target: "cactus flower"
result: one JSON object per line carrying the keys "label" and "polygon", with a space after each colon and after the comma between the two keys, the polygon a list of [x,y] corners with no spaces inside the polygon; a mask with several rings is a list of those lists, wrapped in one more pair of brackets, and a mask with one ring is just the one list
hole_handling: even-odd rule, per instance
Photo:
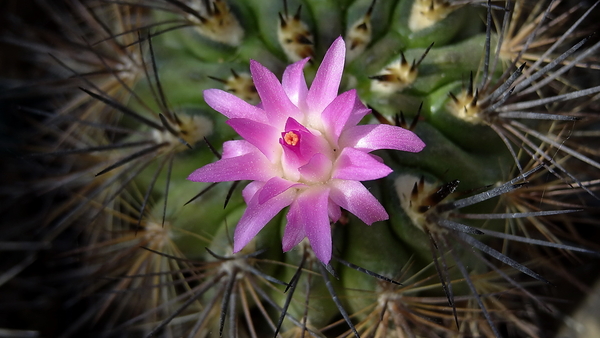
{"label": "cactus flower", "polygon": [[387,125],[357,125],[369,111],[360,101],[354,89],[338,95],[344,65],[346,48],[341,37],[335,40],[327,52],[310,88],[306,84],[303,71],[307,58],[287,66],[280,83],[274,74],[254,60],[250,60],[250,69],[261,103],[256,107],[225,91],[214,89],[204,90],[204,98],[211,107],[230,119],[226,122],[244,139],[224,142],[222,159],[195,170],[187,179],[197,182],[216,182],[246,180],[252,181],[242,192],[247,208],[235,230],[233,252],[238,252],[251,241],[266,224],[285,207],[290,206],[282,242],[283,250],[289,251],[307,237],[317,258],[325,264],[329,263],[332,254],[331,223],[340,219],[342,207],[367,224],[388,219],[385,209],[360,181],[375,180],[386,176],[393,171],[370,151],[381,149],[390,149],[413,152],[420,152],[426,146],[414,133],[399,127]]}

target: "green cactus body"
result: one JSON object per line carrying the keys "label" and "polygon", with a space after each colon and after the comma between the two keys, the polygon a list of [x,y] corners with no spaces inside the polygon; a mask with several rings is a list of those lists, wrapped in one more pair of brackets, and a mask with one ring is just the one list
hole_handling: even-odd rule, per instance
{"label": "green cactus body", "polygon": [[[581,240],[574,229],[584,221],[570,213],[589,205],[595,206],[600,166],[593,144],[597,138],[598,83],[581,83],[567,69],[598,70],[593,41],[566,52],[595,28],[587,22],[568,34],[578,15],[564,12],[568,4],[555,0],[545,16],[545,7],[528,1],[505,2],[399,1],[164,0],[120,2],[101,1],[95,6],[69,0],[77,20],[91,20],[88,45],[81,43],[79,48],[98,59],[94,64],[79,62],[76,52],[55,55],[73,82],[66,104],[57,104],[36,146],[65,170],[60,174],[47,173],[39,190],[58,191],[68,197],[48,217],[42,240],[52,241],[73,229],[81,236],[81,247],[72,250],[83,257],[78,270],[87,277],[83,296],[113,290],[127,296],[104,296],[94,302],[82,326],[101,336],[262,337],[279,332],[281,337],[405,337],[540,337],[547,328],[534,326],[535,318],[525,316],[524,304],[541,303],[525,287],[547,277],[534,271],[559,251],[546,251],[544,247],[585,252],[592,243]],[[187,182],[189,173],[220,158],[224,142],[240,138],[225,117],[208,106],[201,92],[211,88],[223,89],[256,106],[261,101],[250,75],[250,59],[257,61],[280,77],[287,65],[310,56],[304,75],[310,84],[330,44],[340,35],[346,37],[346,60],[340,92],[356,89],[361,101],[374,110],[360,123],[397,125],[411,130],[427,144],[421,153],[380,150],[375,153],[394,173],[364,186],[384,205],[390,219],[369,226],[346,212],[332,227],[334,260],[323,268],[306,240],[286,254],[280,249],[287,222],[284,212],[275,216],[243,251],[233,254],[233,233],[249,202],[240,195],[247,182],[210,184]],[[53,12],[60,18],[69,16],[62,7]],[[94,282],[105,275],[115,280]],[[588,19],[599,12],[592,7]]]}

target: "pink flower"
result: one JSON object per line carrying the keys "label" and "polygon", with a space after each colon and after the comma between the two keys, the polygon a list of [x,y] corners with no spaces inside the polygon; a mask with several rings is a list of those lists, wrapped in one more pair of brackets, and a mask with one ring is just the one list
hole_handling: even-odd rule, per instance
{"label": "pink flower", "polygon": [[415,134],[402,128],[388,125],[356,125],[370,111],[360,102],[354,89],[338,95],[345,59],[345,44],[341,37],[336,39],[327,52],[309,90],[302,73],[308,58],[287,66],[281,84],[274,74],[253,59],[249,68],[262,103],[255,107],[225,91],[214,89],[204,90],[204,98],[211,107],[229,118],[227,123],[244,139],[224,142],[222,159],[195,170],[187,179],[198,182],[214,182],[251,180],[242,193],[248,207],[234,230],[234,254],[246,246],[268,222],[284,208],[290,205],[282,243],[284,251],[289,251],[307,237],[318,259],[328,265],[332,255],[331,222],[335,222],[341,217],[341,208],[348,210],[367,224],[388,219],[388,215],[382,206],[360,181],[380,179],[393,171],[378,157],[368,153],[378,149],[391,149],[414,152],[420,152],[425,145]]}

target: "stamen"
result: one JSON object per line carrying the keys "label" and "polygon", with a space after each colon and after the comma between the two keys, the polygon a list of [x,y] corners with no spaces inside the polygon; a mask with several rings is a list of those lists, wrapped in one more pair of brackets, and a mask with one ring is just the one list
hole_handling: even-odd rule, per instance
{"label": "stamen", "polygon": [[298,143],[299,139],[298,135],[292,131],[288,131],[284,136],[284,139],[285,143],[289,145],[294,146]]}

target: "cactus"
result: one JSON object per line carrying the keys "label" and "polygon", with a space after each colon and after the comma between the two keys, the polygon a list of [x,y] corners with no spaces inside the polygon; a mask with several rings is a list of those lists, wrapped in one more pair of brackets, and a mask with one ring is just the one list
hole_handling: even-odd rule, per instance
{"label": "cactus", "polygon": [[[25,64],[44,71],[6,84],[5,99],[26,100],[16,110],[27,124],[25,137],[16,138],[19,157],[10,162],[23,181],[7,183],[6,194],[17,201],[48,201],[47,210],[20,216],[34,225],[36,231],[14,229],[8,246],[26,242],[33,247],[9,263],[0,281],[13,288],[19,279],[35,278],[40,265],[58,280],[36,282],[65,293],[60,302],[81,310],[58,329],[60,336],[200,337],[543,337],[557,328],[539,323],[549,315],[563,319],[566,309],[548,300],[550,284],[570,292],[577,281],[574,259],[593,263],[598,253],[596,221],[600,165],[594,139],[598,137],[598,78],[596,6],[561,1],[315,0],[172,0],[128,1],[36,1],[47,21],[37,24],[13,15],[1,41],[24,54],[35,56]],[[52,253],[60,269],[39,258]]]}

